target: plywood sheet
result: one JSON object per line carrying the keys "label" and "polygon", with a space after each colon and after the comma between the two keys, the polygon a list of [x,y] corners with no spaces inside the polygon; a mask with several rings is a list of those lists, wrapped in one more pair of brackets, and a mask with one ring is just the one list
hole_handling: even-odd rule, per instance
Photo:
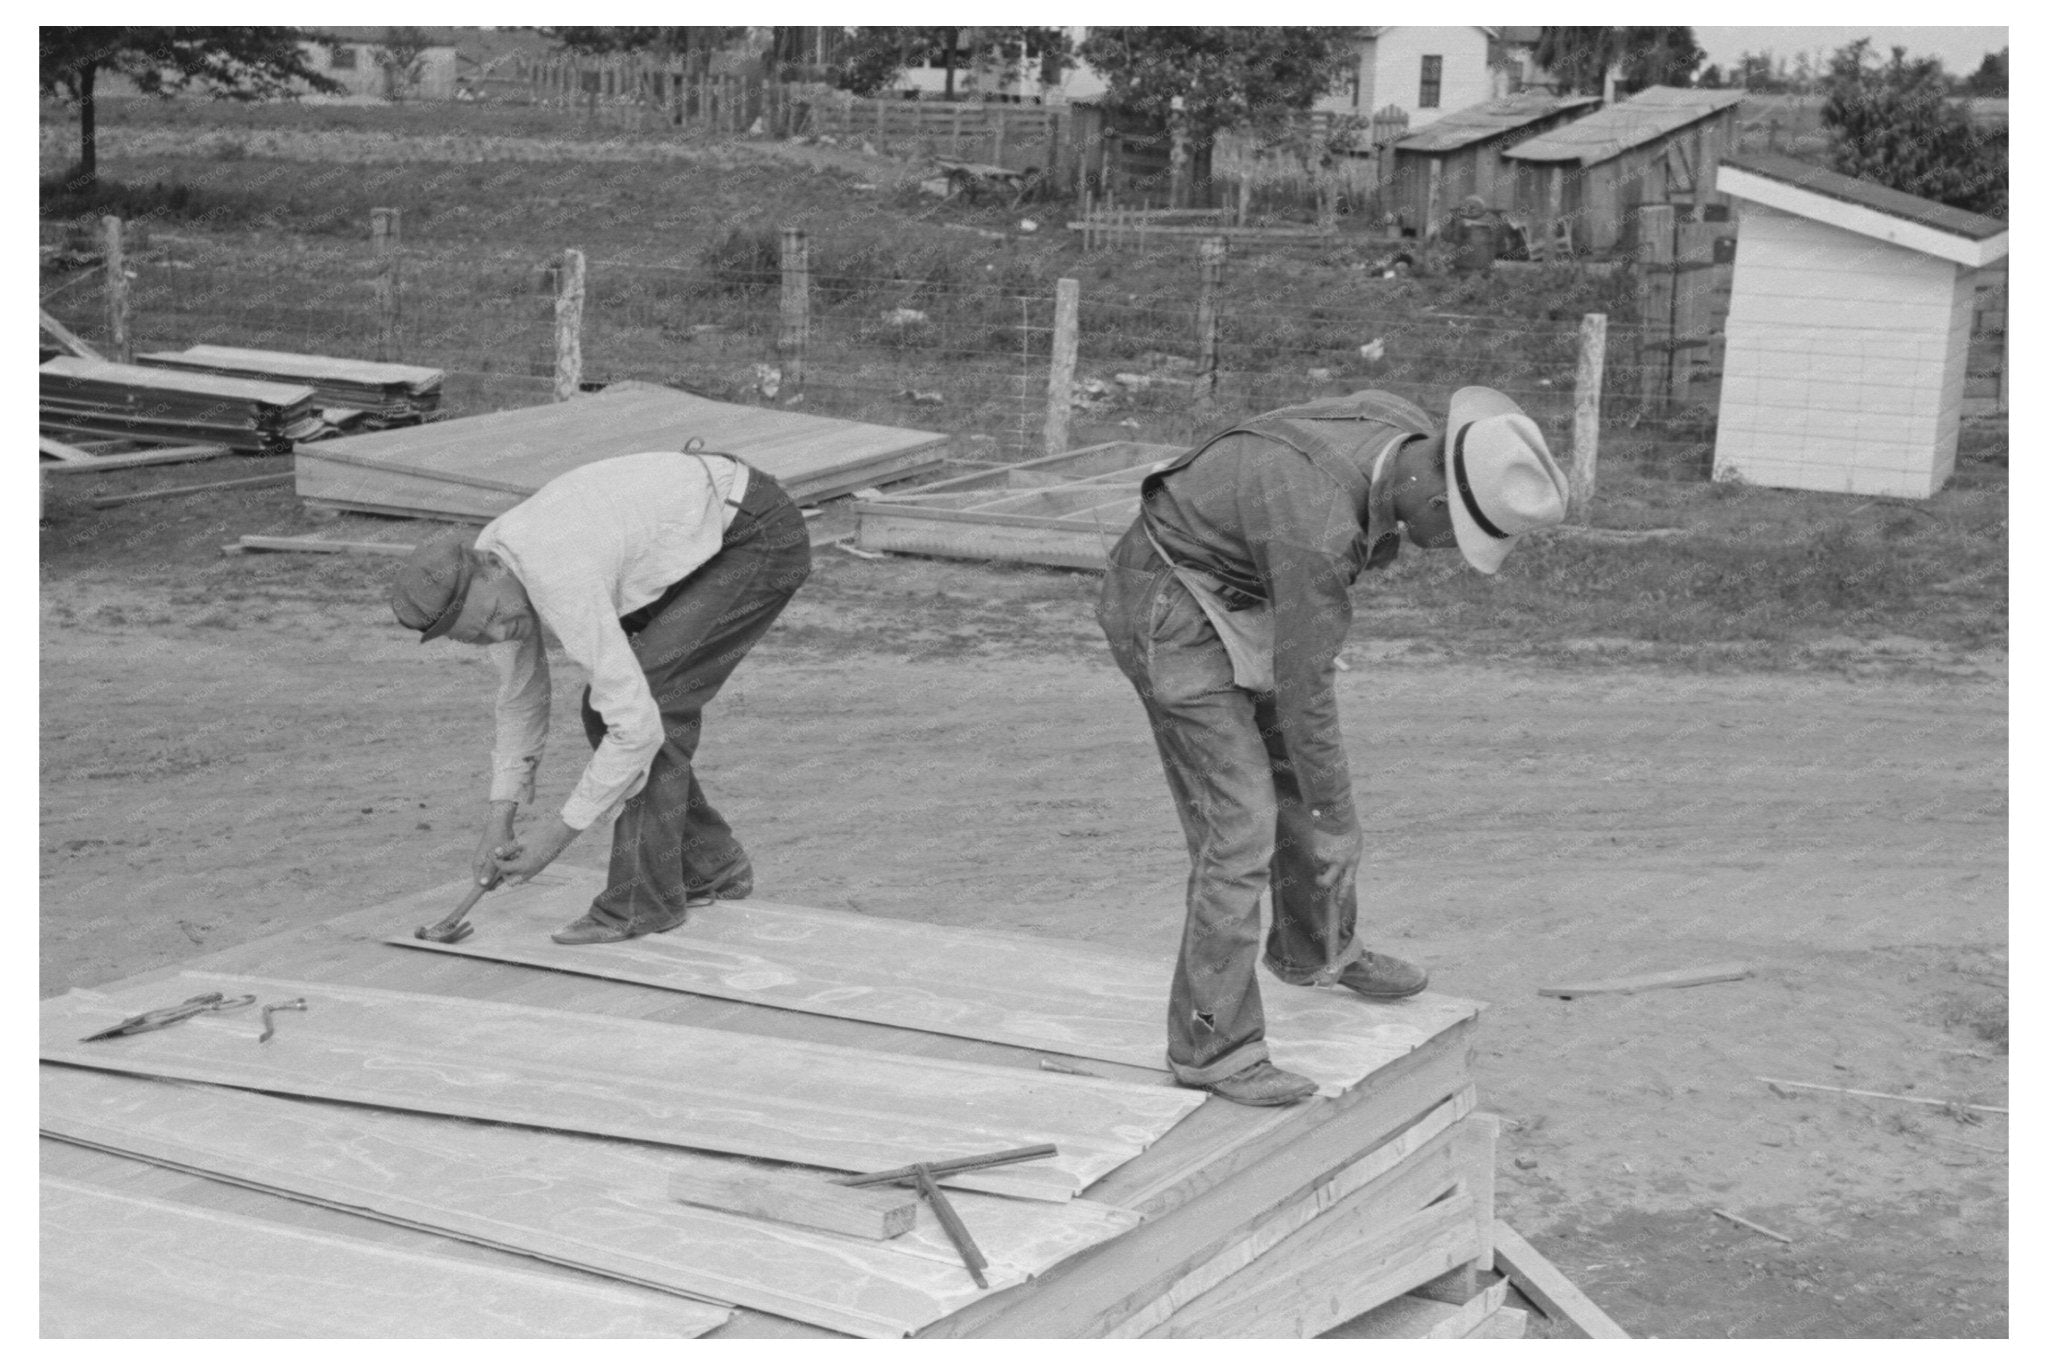
{"label": "plywood sheet", "polygon": [[545,1132],[46,1065],[41,1068],[41,1124],[45,1134],[162,1164],[675,1292],[731,1302],[860,1336],[900,1336],[1131,1228],[1137,1216],[1082,1199],[1056,1205],[959,1191],[950,1197],[991,1262],[989,1291],[977,1290],[943,1233],[924,1209],[912,1231],[882,1244],[682,1205],[666,1196],[675,1175],[773,1169],[734,1159],[572,1134]]}
{"label": "plywood sheet", "polygon": [[[559,880],[498,893],[475,921],[475,934],[458,945],[430,944],[404,933],[388,941],[410,948],[519,963],[809,1012],[1163,1069],[1170,961],[1068,942],[753,901],[717,903],[671,933],[597,947],[562,947],[549,940],[549,931],[581,913],[604,880],[598,872],[563,868]],[[1261,983],[1274,1062],[1316,1080],[1327,1095],[1341,1092],[1479,1009],[1474,1002],[1428,992],[1405,1001],[1377,1004],[1340,989],[1299,989],[1264,977]],[[451,904],[464,888],[456,883],[444,895]]]}
{"label": "plywood sheet", "polygon": [[733,453],[776,478],[799,502],[832,495],[887,476],[899,476],[938,465],[946,434],[719,402],[674,390],[643,388],[599,393],[545,406],[510,410],[332,440],[301,448],[296,458],[300,497],[337,502],[495,515],[507,508],[506,488],[515,501],[563,472],[604,458],[651,450],[678,449],[698,437],[709,450]]}
{"label": "plywood sheet", "polygon": [[257,1338],[696,1337],[726,1322],[732,1310],[620,1285],[582,1284],[538,1273],[491,1268],[303,1231],[45,1176],[40,1183],[42,1230],[39,1257],[41,1333],[44,1337],[149,1338]]}
{"label": "plywood sheet", "polygon": [[1151,469],[1182,452],[1176,447],[1132,442],[1115,442],[1033,462],[1009,476],[965,476],[925,486],[908,495],[861,502],[856,508],[857,542],[861,548],[970,559],[1016,561],[1077,568],[1098,568],[1138,513],[1138,484]]}
{"label": "plywood sheet", "polygon": [[[682,1026],[446,997],[222,974],[185,973],[179,978],[101,993],[75,991],[42,1003],[42,1054],[46,1061],[609,1136],[860,1172],[1050,1142],[1060,1155],[1044,1161],[948,1177],[949,1184],[1035,1198],[1066,1199],[1142,1151],[1203,1099],[1189,1091],[865,1051]],[[307,1012],[287,1016],[271,1042],[259,1044],[257,1011],[203,1015],[162,1030],[92,1043],[76,1040],[125,1016],[212,990],[273,1000],[304,997]]]}

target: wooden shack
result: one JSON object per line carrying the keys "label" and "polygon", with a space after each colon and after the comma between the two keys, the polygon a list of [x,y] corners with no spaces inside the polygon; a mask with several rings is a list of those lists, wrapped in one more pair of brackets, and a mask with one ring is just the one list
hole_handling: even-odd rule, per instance
{"label": "wooden shack", "polygon": [[1457,110],[1400,139],[1394,146],[1387,210],[1397,215],[1402,230],[1425,238],[1435,235],[1448,215],[1468,196],[1479,196],[1492,208],[1505,210],[1513,207],[1514,168],[1502,165],[1502,152],[1558,126],[1593,113],[1602,103],[1596,96],[1558,96],[1531,91]]}
{"label": "wooden shack", "polygon": [[1623,240],[1628,211],[1643,204],[1672,203],[1700,206],[1726,204],[1713,190],[1715,166],[1735,145],[1737,109],[1743,92],[1652,86],[1627,99],[1511,147],[1501,154],[1515,167],[1512,211],[1538,225],[1567,224],[1576,249],[1598,252],[1611,249]]}
{"label": "wooden shack", "polygon": [[1978,273],[2008,254],[2008,224],[1780,156],[1746,154],[1721,165],[1716,188],[1738,199],[1741,247],[1735,263],[1713,475],[1780,487],[1924,498],[1938,491],[1954,468]]}

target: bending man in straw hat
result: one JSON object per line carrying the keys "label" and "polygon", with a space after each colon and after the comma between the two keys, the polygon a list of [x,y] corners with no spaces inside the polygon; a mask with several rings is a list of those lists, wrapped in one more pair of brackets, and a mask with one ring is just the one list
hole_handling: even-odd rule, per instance
{"label": "bending man in straw hat", "polygon": [[1247,1104],[1289,1104],[1313,1094],[1316,1084],[1270,1063],[1256,966],[1261,956],[1259,902],[1270,885],[1274,910],[1262,957],[1270,973],[1291,986],[1342,986],[1375,1001],[1413,996],[1428,984],[1420,967],[1366,948],[1355,936],[1362,841],[1339,724],[1332,669],[1352,619],[1349,589],[1362,570],[1382,567],[1398,554],[1402,530],[1420,548],[1458,547],[1477,571],[1495,573],[1518,534],[1563,520],[1567,482],[1534,423],[1504,394],[1471,386],[1453,395],[1444,433],[1415,405],[1372,390],[1268,413],[1210,441],[1143,479],[1140,516],[1112,552],[1097,614],[1115,658],[1143,701],[1193,861],[1167,1023],[1169,1064],[1180,1083]]}
{"label": "bending man in straw hat", "polygon": [[[730,828],[707,799],[692,768],[704,708],[810,572],[810,544],[802,516],[773,478],[725,454],[668,451],[603,459],[563,474],[480,530],[445,531],[420,544],[393,581],[390,600],[399,621],[422,636],[489,648],[499,672],[490,809],[473,864],[478,882],[531,878],[584,830],[616,809],[608,884],[586,914],[552,935],[565,945],[612,942],[679,926],[689,906],[749,895],[753,868]],[[534,780],[548,731],[551,691],[543,622],[590,678],[582,702],[582,724],[595,751],[562,811],[515,841],[513,814],[534,799]]]}

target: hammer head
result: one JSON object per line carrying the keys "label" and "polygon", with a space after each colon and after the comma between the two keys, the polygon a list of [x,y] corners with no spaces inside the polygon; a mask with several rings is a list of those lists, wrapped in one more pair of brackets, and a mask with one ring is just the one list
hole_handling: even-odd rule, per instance
{"label": "hammer head", "polygon": [[421,926],[414,931],[417,939],[448,944],[457,943],[465,939],[473,933],[473,926],[466,922],[461,922],[451,926]]}

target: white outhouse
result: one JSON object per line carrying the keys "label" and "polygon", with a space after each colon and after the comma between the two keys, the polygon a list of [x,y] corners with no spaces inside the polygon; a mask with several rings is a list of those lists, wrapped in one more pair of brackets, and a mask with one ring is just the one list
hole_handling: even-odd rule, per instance
{"label": "white outhouse", "polygon": [[2008,253],[2008,224],[1779,156],[1744,154],[1729,157],[1718,167],[1717,188],[1735,198],[1740,219],[1714,456],[1714,476],[1777,487],[1909,497],[1932,496],[1953,471],[1963,400],[1976,271]]}

